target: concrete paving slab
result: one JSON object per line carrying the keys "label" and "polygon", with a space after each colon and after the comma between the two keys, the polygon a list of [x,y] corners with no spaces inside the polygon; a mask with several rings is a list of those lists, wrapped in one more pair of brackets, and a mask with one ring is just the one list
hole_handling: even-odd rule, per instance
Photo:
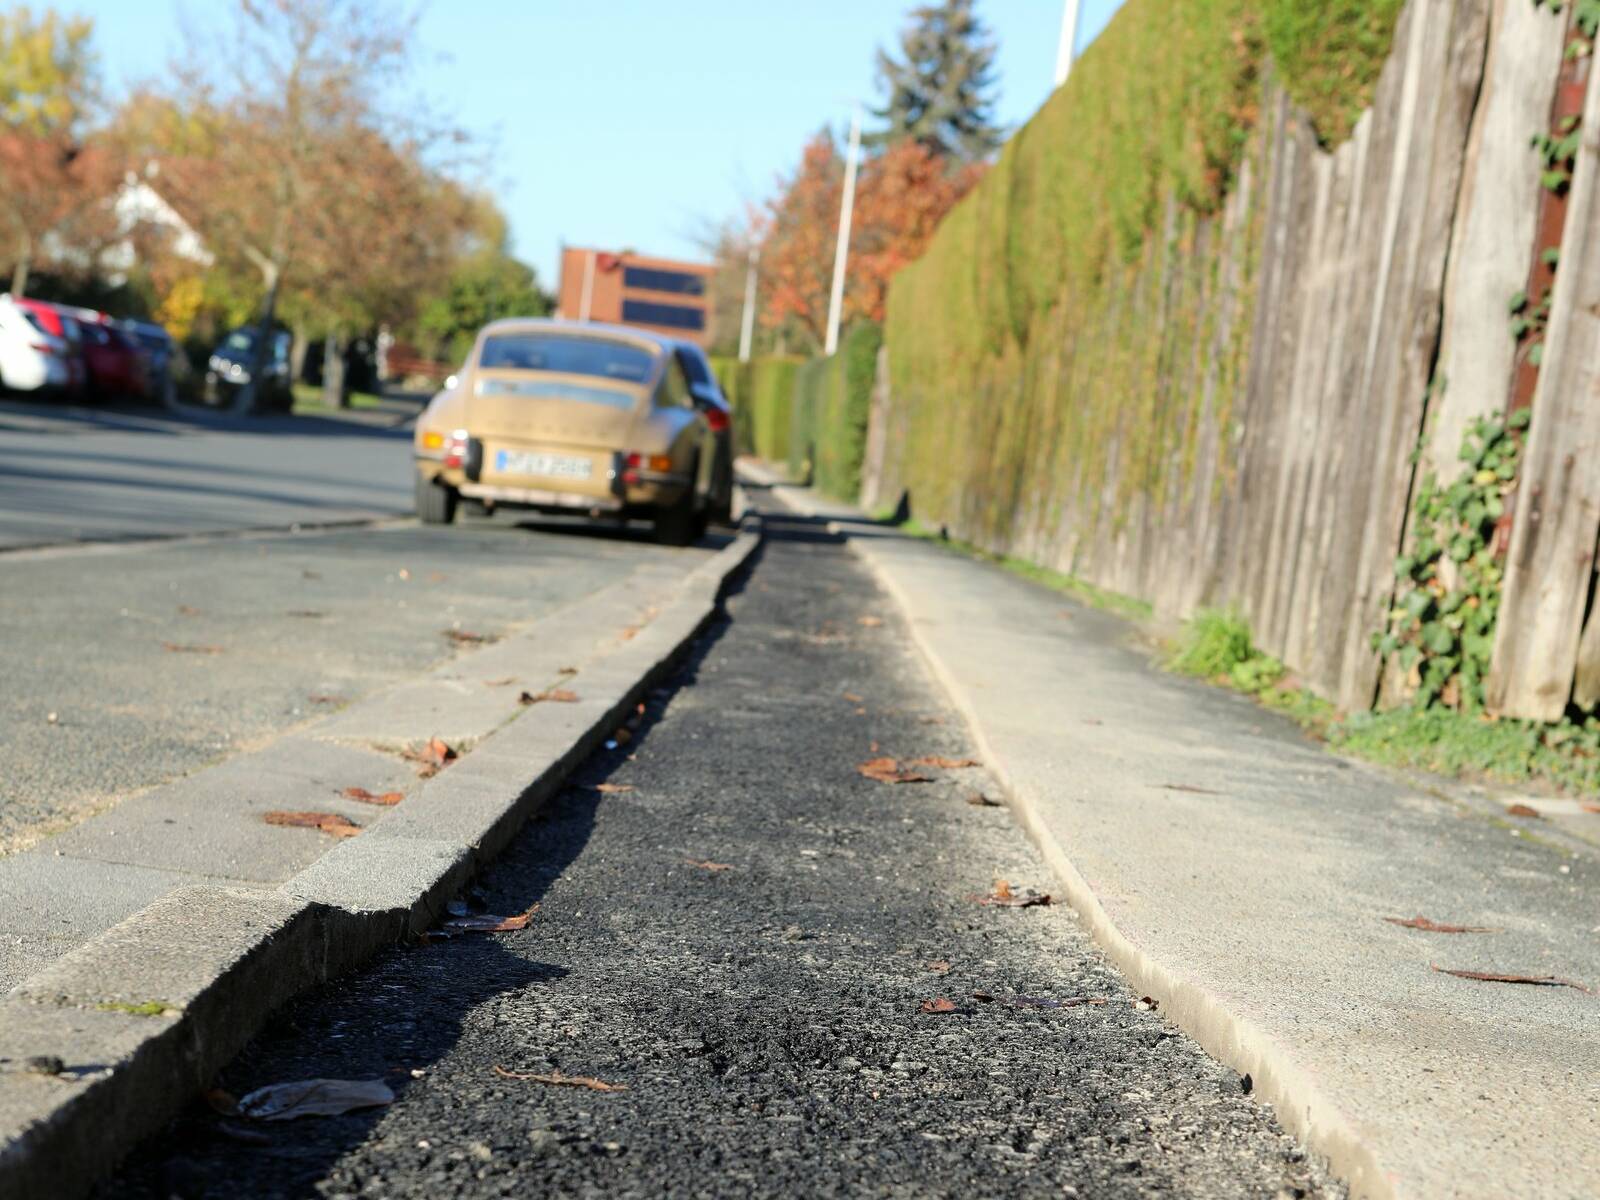
{"label": "concrete paving slab", "polygon": [[[1564,977],[1600,990],[1600,860],[1524,837],[1474,810],[1370,767],[1333,757],[1290,724],[1239,696],[1155,669],[1125,623],[988,565],[879,527],[851,542],[900,606],[931,667],[964,714],[1018,814],[1060,874],[1067,894],[1134,982],[1220,1058],[1251,1077],[1287,1125],[1329,1158],[1358,1196],[1600,1195],[1600,998],[1572,988],[1522,986],[1454,978],[1432,967]],[[781,486],[776,495],[805,513],[841,517],[846,534],[860,514]],[[1385,922],[1417,915],[1496,930],[1476,935],[1427,934]]]}
{"label": "concrete paving slab", "polygon": [[463,843],[438,839],[385,839],[370,837],[345,842],[280,889],[283,895],[294,900],[335,908],[351,914],[390,917],[396,926],[396,935],[421,932],[429,928],[444,910],[445,902],[465,884],[475,866],[470,848]]}
{"label": "concrete paving slab", "polygon": [[266,825],[263,814],[272,810],[312,810],[336,813],[366,827],[382,810],[341,797],[344,788],[359,786],[375,793],[416,790],[418,782],[414,769],[396,756],[296,735],[251,754],[241,755],[168,786],[136,797],[42,844],[40,852],[180,872],[194,877],[269,883],[281,883],[325,853],[334,843],[316,830]]}

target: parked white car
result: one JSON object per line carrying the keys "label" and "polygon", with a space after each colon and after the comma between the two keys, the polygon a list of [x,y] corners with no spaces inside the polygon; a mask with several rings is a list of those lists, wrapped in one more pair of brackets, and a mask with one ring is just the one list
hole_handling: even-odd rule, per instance
{"label": "parked white car", "polygon": [[66,388],[71,381],[71,348],[64,339],[46,332],[32,313],[12,300],[10,294],[0,294],[0,385],[9,390],[21,391]]}

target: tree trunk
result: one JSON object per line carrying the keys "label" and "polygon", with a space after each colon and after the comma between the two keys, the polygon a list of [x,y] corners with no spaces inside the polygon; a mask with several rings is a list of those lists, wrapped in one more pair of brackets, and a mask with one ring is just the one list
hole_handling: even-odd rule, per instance
{"label": "tree trunk", "polygon": [[346,375],[344,354],[345,340],[342,334],[330,332],[325,341],[322,375],[323,389],[324,406],[342,408],[348,404],[348,394],[345,384]]}
{"label": "tree trunk", "polygon": [[309,347],[309,335],[302,327],[296,326],[292,331],[292,335],[289,367],[291,385],[300,381],[303,377],[305,360]]}
{"label": "tree trunk", "polygon": [[17,260],[14,267],[10,295],[18,299],[25,297],[31,269],[32,248],[31,239],[24,233],[19,242]]}

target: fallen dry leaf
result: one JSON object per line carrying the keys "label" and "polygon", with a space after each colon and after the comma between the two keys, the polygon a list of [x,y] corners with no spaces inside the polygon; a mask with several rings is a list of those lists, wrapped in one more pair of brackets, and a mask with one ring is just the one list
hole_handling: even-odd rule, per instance
{"label": "fallen dry leaf", "polygon": [[1212,795],[1218,795],[1223,794],[1216,790],[1195,785],[1176,783],[1166,783],[1159,785],[1162,789],[1190,793]]}
{"label": "fallen dry leaf", "polygon": [[926,963],[925,965],[928,970],[934,973],[941,974],[947,973],[951,968],[951,963],[946,960],[934,960]]}
{"label": "fallen dry leaf", "polygon": [[867,778],[878,782],[896,784],[932,781],[932,777],[927,775],[901,766],[897,759],[890,757],[882,757],[869,760],[858,765],[858,773]]}
{"label": "fallen dry leaf", "polygon": [[574,703],[579,700],[577,694],[567,689],[557,688],[545,690],[537,693],[522,692],[519,698],[519,704],[530,705],[542,702]]}
{"label": "fallen dry leaf", "polygon": [[970,805],[984,807],[996,807],[1001,806],[1001,802],[991,798],[982,793],[975,792],[968,795],[965,802]]}
{"label": "fallen dry leaf", "polygon": [[306,580],[318,580],[322,579],[322,575],[318,572],[308,569],[302,569],[302,578]]}
{"label": "fallen dry leaf", "polygon": [[1541,815],[1538,810],[1526,804],[1520,803],[1515,803],[1506,807],[1505,811],[1507,815],[1528,818],[1540,818]]}
{"label": "fallen dry leaf", "polygon": [[937,716],[924,716],[919,718],[919,723],[927,725],[943,725],[947,723],[944,718]]}
{"label": "fallen dry leaf", "polygon": [[593,785],[593,790],[605,794],[615,794],[631,792],[636,789],[632,785],[621,784],[606,782]]}
{"label": "fallen dry leaf", "polygon": [[441,631],[441,635],[458,646],[477,645],[493,640],[487,636],[464,630],[449,629]]}
{"label": "fallen dry leaf", "polygon": [[186,653],[208,655],[218,655],[224,653],[224,647],[211,645],[185,644],[162,641],[161,645],[164,650],[175,653]]}
{"label": "fallen dry leaf", "polygon": [[445,581],[448,577],[445,573],[436,570],[430,572],[426,577],[426,581],[430,583],[440,583]]}
{"label": "fallen dry leaf", "polygon": [[980,904],[989,906],[1018,907],[1045,906],[1052,902],[1049,894],[1040,893],[1031,888],[1013,889],[1007,880],[999,879],[996,883],[993,892],[988,895],[972,897]]}
{"label": "fallen dry leaf", "polygon": [[957,1011],[957,1007],[954,1002],[944,997],[940,997],[930,1001],[923,1001],[920,1007],[920,1011],[925,1014],[948,1014]]}
{"label": "fallen dry leaf", "polygon": [[623,1092],[629,1090],[626,1085],[608,1083],[594,1077],[574,1076],[567,1076],[558,1071],[544,1074],[510,1071],[496,1064],[494,1068],[495,1073],[505,1078],[521,1081],[534,1082],[555,1086],[566,1086],[583,1088],[598,1092]]}
{"label": "fallen dry leaf", "polygon": [[522,913],[504,917],[491,914],[479,914],[457,916],[445,921],[443,929],[454,932],[505,932],[521,930],[527,926],[531,917],[539,909],[539,904],[535,903]]}
{"label": "fallen dry leaf", "polygon": [[241,1115],[264,1121],[281,1121],[307,1116],[334,1116],[360,1109],[391,1104],[395,1097],[389,1086],[380,1080],[311,1079],[272,1085],[254,1090],[239,1099],[237,1107]]}
{"label": "fallen dry leaf", "polygon": [[407,747],[400,752],[402,757],[417,764],[419,768],[418,774],[424,778],[431,777],[458,757],[457,752],[441,739],[435,736],[421,749]]}
{"label": "fallen dry leaf", "polygon": [[484,681],[484,686],[494,688],[509,686],[517,682],[514,677],[506,677],[504,678]]}
{"label": "fallen dry leaf", "polygon": [[925,766],[943,769],[955,769],[977,767],[982,765],[979,760],[968,758],[955,758],[939,755],[926,755],[910,760],[910,766]]}
{"label": "fallen dry leaf", "polygon": [[311,694],[308,698],[309,703],[320,705],[334,705],[346,703],[346,698],[340,695],[330,694]]}
{"label": "fallen dry leaf", "polygon": [[863,704],[864,698],[857,694],[845,691],[842,695],[843,699],[853,704]]}
{"label": "fallen dry leaf", "polygon": [[238,1114],[238,1099],[232,1094],[221,1088],[212,1088],[203,1092],[202,1097],[209,1108],[214,1112],[223,1116],[233,1116]]}
{"label": "fallen dry leaf", "polygon": [[566,675],[574,675],[579,673],[578,668],[569,666],[557,668],[557,674]]}
{"label": "fallen dry leaf", "polygon": [[1578,982],[1554,976],[1536,976],[1444,968],[1430,962],[1430,967],[1433,971],[1469,980],[1538,986],[1571,988],[1592,995],[1596,994],[1592,989]]}
{"label": "fallen dry leaf", "polygon": [[309,811],[291,811],[275,810],[263,813],[263,820],[268,824],[280,826],[313,828],[338,838],[354,837],[361,832],[361,827],[337,814]]}
{"label": "fallen dry leaf", "polygon": [[883,624],[882,618],[870,615],[865,615],[858,618],[858,624],[868,628],[880,626]]}
{"label": "fallen dry leaf", "polygon": [[1069,1008],[1083,1006],[1100,1006],[1108,1003],[1107,998],[1089,997],[1075,997],[1064,999],[1025,996],[1021,995],[1000,999],[988,993],[974,992],[972,997],[985,1003],[1001,1003],[1014,1008],[1053,1009]]}
{"label": "fallen dry leaf", "polygon": [[1142,996],[1133,1003],[1135,1008],[1144,1011],[1156,1011],[1159,1007],[1159,1000],[1149,996]]}
{"label": "fallen dry leaf", "polygon": [[635,626],[630,626],[624,628],[619,635],[619,640],[628,641],[637,636],[639,628]]}
{"label": "fallen dry leaf", "polygon": [[411,574],[407,568],[402,567],[398,570],[397,574],[400,580],[407,581],[411,578]]}
{"label": "fallen dry leaf", "polygon": [[1431,932],[1454,934],[1473,933],[1490,933],[1500,931],[1489,927],[1480,927],[1448,924],[1435,922],[1424,916],[1419,915],[1408,919],[1384,916],[1383,921],[1402,927]]}
{"label": "fallen dry leaf", "polygon": [[731,864],[720,863],[709,860],[698,861],[691,859],[685,859],[686,864],[696,868],[712,872],[718,872],[732,869]]}
{"label": "fallen dry leaf", "polygon": [[290,610],[287,615],[294,618],[311,619],[319,619],[325,617],[326,613],[316,610]]}
{"label": "fallen dry leaf", "polygon": [[1582,803],[1580,806],[1584,812],[1596,814],[1600,814],[1600,805],[1589,803]]}
{"label": "fallen dry leaf", "polygon": [[181,604],[177,606],[177,612],[181,615],[193,617],[201,615],[202,610],[193,606],[185,604]]}
{"label": "fallen dry leaf", "polygon": [[378,794],[361,787],[347,787],[339,794],[348,799],[364,803],[385,806],[395,806],[405,798],[402,792],[394,791]]}
{"label": "fallen dry leaf", "polygon": [[623,745],[632,740],[633,734],[629,728],[625,727],[620,727],[615,731],[611,740],[615,746]]}

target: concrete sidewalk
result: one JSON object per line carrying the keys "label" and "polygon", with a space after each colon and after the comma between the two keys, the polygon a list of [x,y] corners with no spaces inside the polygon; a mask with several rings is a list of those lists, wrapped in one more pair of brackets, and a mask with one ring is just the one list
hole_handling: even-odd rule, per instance
{"label": "concrete sidewalk", "polygon": [[[1600,997],[1576,989],[1474,981],[1437,972],[1437,967],[1566,978],[1600,990],[1600,860],[1487,818],[1481,810],[1330,753],[1246,698],[1157,670],[1126,623],[996,568],[882,526],[799,488],[773,488],[789,507],[835,523],[899,604],[932,668],[970,723],[1017,814],[1054,864],[1069,898],[1134,983],[1214,1054],[1245,1073],[1289,1128],[1326,1156],[1358,1197],[1600,1196]],[[1450,935],[1396,927],[1383,918],[1423,915],[1440,922],[1492,927],[1495,933]]]}

